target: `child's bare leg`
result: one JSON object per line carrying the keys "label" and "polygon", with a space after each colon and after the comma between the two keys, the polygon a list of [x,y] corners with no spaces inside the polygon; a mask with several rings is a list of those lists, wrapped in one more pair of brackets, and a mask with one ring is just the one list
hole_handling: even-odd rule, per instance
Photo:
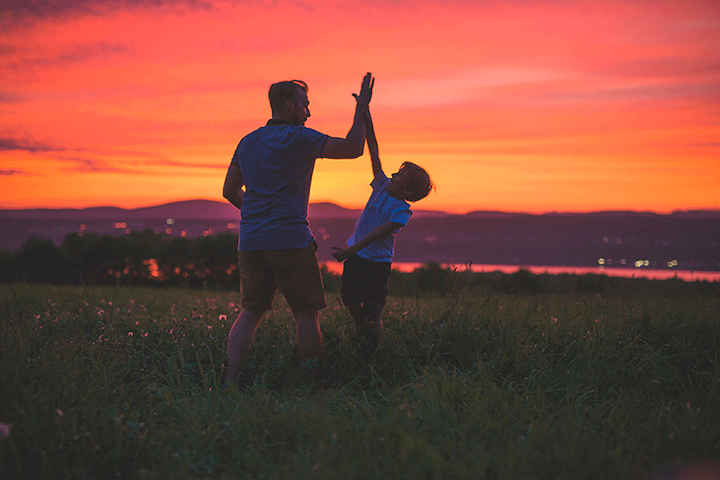
{"label": "child's bare leg", "polygon": [[347,302],[349,303],[345,303],[346,307],[350,313],[354,321],[357,329],[361,325],[359,324],[363,323],[363,318],[364,314],[363,307],[362,303],[358,302],[357,303],[353,302],[353,303]]}
{"label": "child's bare leg", "polygon": [[385,305],[371,302],[365,302],[362,309],[361,321],[357,323],[358,333],[363,340],[363,350],[368,354],[373,353],[377,348],[381,340],[383,327],[382,318],[382,313]]}

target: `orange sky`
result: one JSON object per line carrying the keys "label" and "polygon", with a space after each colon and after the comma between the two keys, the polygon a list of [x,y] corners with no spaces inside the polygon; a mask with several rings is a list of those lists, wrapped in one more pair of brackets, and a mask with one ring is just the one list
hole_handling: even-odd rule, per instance
{"label": "orange sky", "polygon": [[[116,206],[133,207],[192,198],[219,199],[227,164],[239,139],[268,119],[267,89],[273,81],[298,78],[310,83],[311,117],[306,125],[334,136],[344,136],[350,126],[355,92],[365,71],[372,71],[377,78],[372,107],[385,170],[391,172],[407,159],[427,167],[438,188],[416,208],[464,212],[477,209],[524,211],[630,209],[663,211],[720,207],[720,4],[715,1],[477,1],[253,2],[156,0],[151,8],[139,0],[87,0],[36,2],[6,0],[0,10],[0,208]],[[310,201],[332,201],[348,207],[361,207],[369,195],[370,168],[367,156],[354,160],[318,160]]]}

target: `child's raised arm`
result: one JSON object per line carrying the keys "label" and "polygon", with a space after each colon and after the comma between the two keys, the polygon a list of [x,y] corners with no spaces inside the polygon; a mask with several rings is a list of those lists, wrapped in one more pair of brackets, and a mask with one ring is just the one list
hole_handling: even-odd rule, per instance
{"label": "child's raised arm", "polygon": [[373,125],[371,114],[370,114],[369,108],[365,110],[366,128],[366,138],[371,159],[371,162],[374,178],[381,174],[384,175],[379,154],[378,144]]}

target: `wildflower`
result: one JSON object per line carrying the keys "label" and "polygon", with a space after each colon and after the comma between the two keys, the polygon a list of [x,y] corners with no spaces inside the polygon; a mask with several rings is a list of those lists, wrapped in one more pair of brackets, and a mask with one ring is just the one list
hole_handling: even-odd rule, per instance
{"label": "wildflower", "polygon": [[12,426],[11,424],[0,423],[0,438],[7,438],[10,434],[10,433]]}
{"label": "wildflower", "polygon": [[553,323],[554,324],[558,324],[558,318],[554,316],[552,316],[551,319]]}
{"label": "wildflower", "polygon": [[131,331],[128,331],[128,336],[131,337],[135,334]]}
{"label": "wildflower", "polygon": [[64,415],[64,413],[61,409],[57,408],[56,411],[57,415],[61,417],[65,416]]}
{"label": "wildflower", "polygon": [[221,314],[218,316],[218,320],[221,321],[226,321],[227,319],[227,315],[225,314]]}
{"label": "wildflower", "polygon": [[143,335],[143,337],[147,337],[148,336],[148,332],[145,332]]}

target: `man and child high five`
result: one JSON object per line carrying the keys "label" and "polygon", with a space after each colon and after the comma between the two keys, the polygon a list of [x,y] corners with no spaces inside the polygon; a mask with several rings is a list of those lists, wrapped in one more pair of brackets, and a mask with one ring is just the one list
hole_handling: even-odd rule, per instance
{"label": "man and child high five", "polygon": [[315,251],[317,247],[307,222],[308,198],[316,158],[345,159],[361,157],[367,139],[373,174],[371,195],[345,248],[335,250],[334,257],[343,262],[342,299],[355,322],[363,350],[367,355],[374,351],[380,340],[382,329],[382,312],[386,300],[395,233],[410,220],[410,203],[427,197],[433,185],[426,171],[414,163],[406,162],[388,179],[382,168],[369,108],[375,80],[369,72],[363,78],[359,94],[354,94],[356,105],[352,126],[345,138],[329,136],[303,125],[310,116],[307,84],[299,79],[271,84],[268,95],[273,116],[266,124],[245,136],[238,144],[227,172],[222,195],[241,211],[238,250],[238,264],[241,280],[243,310],[230,329],[227,341],[227,359],[223,375],[223,384],[238,385],[258,326],[264,313],[271,308],[275,290],[279,288],[293,312],[296,324],[296,352],[300,362],[315,359],[322,354],[322,336],[318,320],[318,311],[326,306],[322,280]]}

